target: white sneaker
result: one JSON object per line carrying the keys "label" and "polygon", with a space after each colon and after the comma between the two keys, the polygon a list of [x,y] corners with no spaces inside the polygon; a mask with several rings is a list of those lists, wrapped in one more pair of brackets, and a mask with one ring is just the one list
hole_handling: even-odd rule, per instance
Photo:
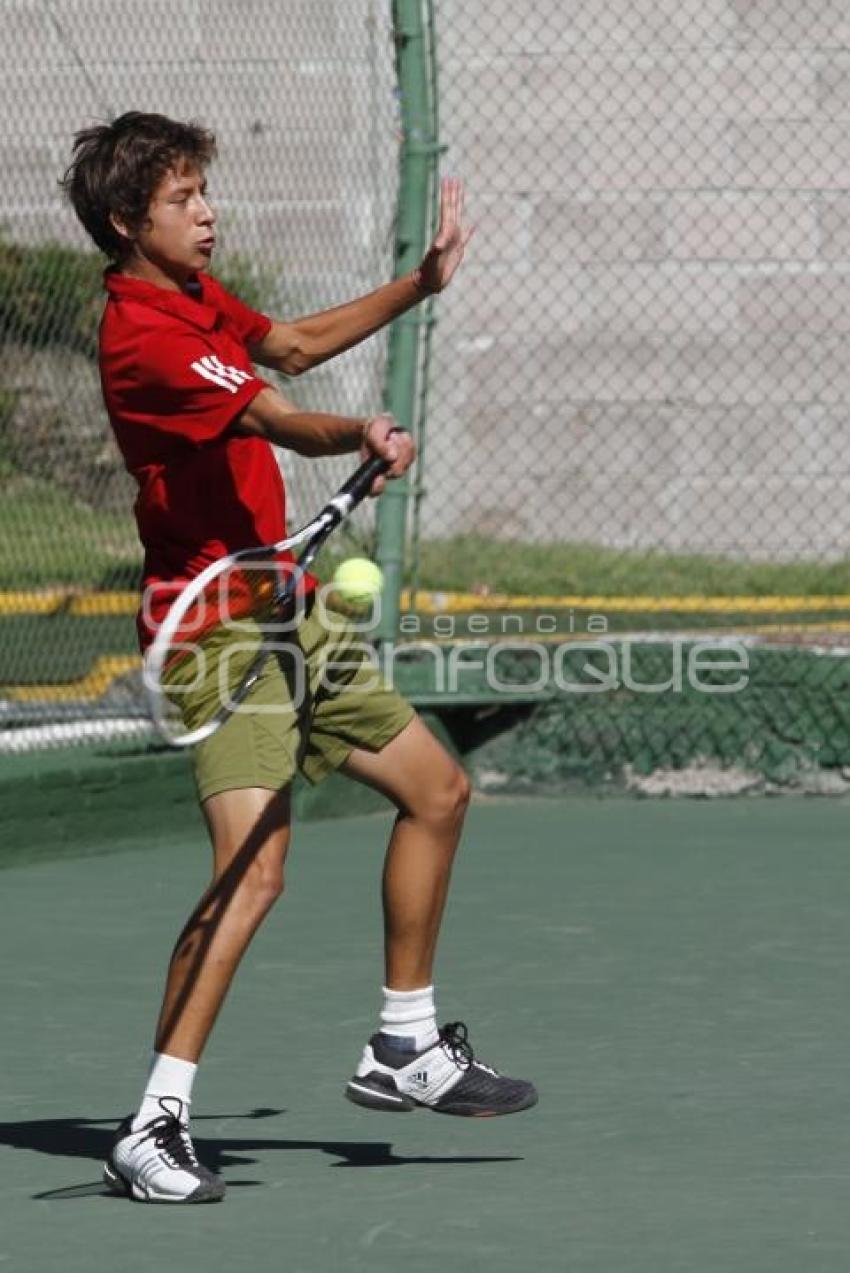
{"label": "white sneaker", "polygon": [[181,1122],[182,1102],[176,1098],[162,1098],[159,1103],[164,1112],[137,1131],[132,1130],[133,1116],[129,1116],[118,1128],[109,1158],[104,1165],[103,1179],[112,1189],[138,1201],[147,1202],[196,1203],[220,1201],[227,1190],[224,1181],[199,1163],[187,1127]]}
{"label": "white sneaker", "polygon": [[526,1080],[508,1078],[475,1059],[466,1027],[461,1021],[443,1026],[438,1043],[418,1053],[412,1053],[397,1046],[392,1037],[379,1033],[369,1040],[355,1074],[346,1087],[345,1094],[351,1101],[371,1109],[403,1112],[423,1107],[442,1113],[473,1117],[487,1117],[517,1112],[537,1104],[538,1097],[535,1087]]}

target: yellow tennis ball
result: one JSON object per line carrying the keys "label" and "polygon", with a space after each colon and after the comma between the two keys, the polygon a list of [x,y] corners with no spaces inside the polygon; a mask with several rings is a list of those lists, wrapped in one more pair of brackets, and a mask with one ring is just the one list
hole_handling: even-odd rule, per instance
{"label": "yellow tennis ball", "polygon": [[341,599],[355,606],[364,607],[373,604],[383,588],[383,573],[374,562],[365,558],[348,558],[337,567],[332,580],[332,586]]}

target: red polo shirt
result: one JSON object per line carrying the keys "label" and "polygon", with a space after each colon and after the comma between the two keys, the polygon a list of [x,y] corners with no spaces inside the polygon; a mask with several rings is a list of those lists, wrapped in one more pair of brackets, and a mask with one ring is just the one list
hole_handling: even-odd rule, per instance
{"label": "red polo shirt", "polygon": [[197,295],[171,291],[111,270],[105,274],[107,301],[100,329],[99,361],[104,398],[113,430],[127,467],[140,485],[134,511],[145,552],[143,580],[145,603],[137,621],[143,649],[150,641],[178,588],[212,561],[239,549],[276,542],[285,536],[285,493],[271,446],[263,439],[235,435],[228,428],[266,383],[256,376],[247,349],[268,334],[272,320],[246,307],[211,277],[199,275]]}

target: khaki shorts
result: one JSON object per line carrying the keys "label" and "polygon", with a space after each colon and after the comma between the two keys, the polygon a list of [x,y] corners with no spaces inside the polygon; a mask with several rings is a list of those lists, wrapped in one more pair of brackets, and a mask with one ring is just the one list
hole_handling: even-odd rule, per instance
{"label": "khaki shorts", "polygon": [[[414,708],[384,682],[365,639],[343,616],[317,603],[291,629],[275,635],[275,652],[267,659],[256,684],[231,716],[212,736],[193,748],[195,779],[200,800],[230,789],[257,787],[278,790],[290,783],[299,769],[313,785],[340,767],[355,747],[378,752],[414,719]],[[248,621],[218,634],[204,645],[204,659],[169,674],[168,682],[187,728],[193,728],[212,716],[228,686],[237,684],[261,637],[256,622]]]}

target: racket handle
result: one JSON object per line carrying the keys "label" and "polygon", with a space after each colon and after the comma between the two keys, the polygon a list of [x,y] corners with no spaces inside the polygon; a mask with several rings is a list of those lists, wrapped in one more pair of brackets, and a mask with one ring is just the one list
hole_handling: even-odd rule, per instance
{"label": "racket handle", "polygon": [[275,595],[276,604],[281,605],[293,595],[300,580],[312,562],[317,552],[328,536],[368,494],[375,480],[390,468],[390,462],[378,456],[373,456],[359,467],[345,482],[325,507],[317,520],[319,529],[311,537],[295,566]]}
{"label": "racket handle", "polygon": [[353,508],[367,496],[376,478],[386,473],[390,466],[390,462],[378,456],[373,456],[362,464],[337,492],[336,499],[350,500],[349,508]]}

